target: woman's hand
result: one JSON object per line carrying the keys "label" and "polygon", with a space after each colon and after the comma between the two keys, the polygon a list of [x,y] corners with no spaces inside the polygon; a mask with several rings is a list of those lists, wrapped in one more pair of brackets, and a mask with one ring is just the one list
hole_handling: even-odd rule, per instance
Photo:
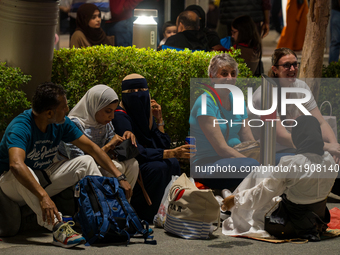
{"label": "woman's hand", "polygon": [[161,107],[154,99],[151,99],[151,105],[152,115],[154,116],[158,123],[160,123],[162,118],[162,114]]}
{"label": "woman's hand", "polygon": [[108,146],[112,149],[114,149],[114,147],[124,141],[126,139],[124,139],[120,136],[117,134],[111,139],[111,141],[107,143],[107,147]]}
{"label": "woman's hand", "polygon": [[173,149],[168,150],[164,150],[163,158],[165,159],[168,158],[190,158],[194,156],[196,151],[196,147],[197,146],[193,145],[186,144]]}
{"label": "woman's hand", "polygon": [[234,195],[233,195],[226,197],[223,201],[223,203],[221,207],[222,210],[225,211],[230,211],[231,209],[235,204],[234,199]]}
{"label": "woman's hand", "polygon": [[130,131],[125,131],[122,137],[124,139],[122,140],[131,139],[131,143],[136,147],[137,147],[136,138],[134,134]]}

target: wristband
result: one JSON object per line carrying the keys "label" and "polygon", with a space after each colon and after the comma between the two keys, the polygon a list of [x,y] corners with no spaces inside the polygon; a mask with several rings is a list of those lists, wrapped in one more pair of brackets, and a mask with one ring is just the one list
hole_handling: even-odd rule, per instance
{"label": "wristband", "polygon": [[118,177],[117,178],[118,181],[124,180],[125,182],[127,179],[125,175],[126,174],[123,174]]}
{"label": "wristband", "polygon": [[162,122],[157,124],[159,126],[164,126],[165,125],[164,120]]}

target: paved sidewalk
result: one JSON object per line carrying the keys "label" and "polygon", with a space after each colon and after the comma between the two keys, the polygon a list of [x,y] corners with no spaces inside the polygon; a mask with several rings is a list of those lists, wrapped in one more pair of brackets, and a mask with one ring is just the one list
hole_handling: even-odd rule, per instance
{"label": "paved sidewalk", "polygon": [[[167,234],[163,229],[157,228],[154,229],[154,238],[159,244],[153,245],[144,244],[142,238],[133,238],[128,246],[122,245],[94,246],[87,246],[83,245],[70,249],[65,249],[52,245],[52,234],[38,226],[20,234],[15,237],[9,238],[3,238],[0,242],[0,255],[16,254],[34,255],[75,254],[90,255],[97,254],[103,255],[110,254],[136,254],[140,255],[161,254],[191,254],[195,255],[238,254],[270,254],[281,255],[291,254],[289,255],[300,254],[316,255],[323,254],[340,254],[340,237],[335,238],[313,243],[311,242],[300,244],[288,243],[276,244],[257,241],[250,239],[230,237],[222,234],[220,229],[216,231],[210,240],[187,240]],[[335,207],[340,208],[340,203],[327,203],[329,209]],[[333,202],[340,202],[339,200],[333,200]]]}

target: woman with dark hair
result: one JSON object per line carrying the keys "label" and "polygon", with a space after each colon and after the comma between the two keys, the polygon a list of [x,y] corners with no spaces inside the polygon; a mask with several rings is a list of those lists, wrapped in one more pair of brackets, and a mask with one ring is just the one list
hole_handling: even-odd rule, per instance
{"label": "woman with dark hair", "polygon": [[209,49],[214,49],[216,47],[221,47],[220,43],[220,39],[216,31],[214,31],[206,27],[206,14],[202,7],[198,5],[190,5],[184,10],[187,11],[187,10],[195,12],[198,16],[200,20],[200,27],[199,31],[205,34],[208,40],[208,43]]}
{"label": "woman with dark hair", "polygon": [[258,68],[261,58],[262,54],[262,50],[261,39],[256,27],[255,23],[249,15],[240,16],[233,20],[231,27],[232,38],[233,38],[235,42],[234,47],[236,49],[241,49],[241,56],[245,61],[245,62],[255,76],[260,76],[261,73],[256,71]]}
{"label": "woman with dark hair", "polygon": [[[299,116],[297,120],[297,125],[292,130],[293,142],[297,149],[297,155],[283,157],[277,167],[280,171],[267,172],[266,174],[253,172],[242,182],[232,195],[225,198],[222,205],[222,210],[231,210],[231,217],[224,221],[222,232],[227,235],[239,235],[257,237],[267,237],[274,236],[280,238],[302,238],[316,241],[320,241],[320,234],[325,231],[330,220],[330,215],[326,203],[327,197],[331,190],[338,173],[333,171],[327,171],[337,167],[331,155],[323,150],[324,143],[319,122],[314,116]],[[265,226],[265,216],[268,212],[268,222]]]}
{"label": "woman with dark hair", "polygon": [[133,191],[133,195],[131,201],[132,205],[141,219],[145,220],[152,223],[160,205],[165,188],[170,181],[172,175],[180,175],[181,171],[177,158],[190,158],[190,148],[194,146],[183,145],[170,150],[170,137],[165,133],[164,128],[165,124],[162,117],[161,107],[155,100],[151,99],[146,79],[142,76],[138,74],[130,74],[123,79],[122,84],[122,100],[115,113],[115,117],[112,122],[118,135],[123,135],[124,132],[130,131],[136,136],[138,148],[140,153],[136,158],[138,161],[145,189],[150,197],[152,204],[149,205],[144,195],[142,187],[137,183]]}
{"label": "woman with dark hair", "polygon": [[[294,120],[298,117],[303,114],[297,106],[293,104],[288,104],[286,108],[286,113],[285,117],[281,112],[280,92],[282,87],[283,88],[291,87],[304,89],[309,91],[311,96],[309,100],[301,105],[319,121],[322,132],[322,136],[324,141],[324,150],[329,152],[336,157],[337,164],[340,156],[340,147],[333,131],[329,125],[322,116],[311,91],[308,85],[304,81],[297,79],[299,64],[295,52],[287,48],[279,48],[274,51],[272,58],[271,76],[278,87],[278,96],[279,100],[278,105],[278,118],[280,121],[284,119],[290,120]],[[295,147],[292,140],[291,131],[291,127],[284,127],[279,121],[276,126],[276,151],[281,153],[290,152],[295,153]],[[261,86],[253,93],[253,105],[255,109],[261,109]],[[305,93],[292,92],[287,95],[287,99],[300,99],[305,98]],[[259,128],[251,128],[256,140],[260,138]],[[259,117],[249,112],[249,119],[258,119]],[[290,123],[285,122],[287,126]]]}
{"label": "woman with dark hair", "polygon": [[107,37],[105,33],[102,29],[100,25],[101,25],[101,13],[97,6],[93,4],[82,4],[79,8],[77,12],[77,17],[76,22],[77,26],[76,30],[73,34],[70,41],[70,47],[72,48],[73,46],[77,48],[86,47],[97,45],[114,45],[111,38]]}

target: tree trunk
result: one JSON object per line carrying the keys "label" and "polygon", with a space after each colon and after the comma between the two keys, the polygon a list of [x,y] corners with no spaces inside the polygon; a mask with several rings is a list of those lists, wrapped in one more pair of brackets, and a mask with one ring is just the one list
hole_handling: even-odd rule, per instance
{"label": "tree trunk", "polygon": [[[303,47],[301,63],[299,78],[322,78],[322,67],[323,63],[324,51],[326,40],[326,34],[330,13],[330,4],[329,0],[310,0],[310,4],[307,19],[307,26],[305,38]],[[319,79],[310,79],[314,81],[308,83],[314,96],[317,102],[319,91]]]}

